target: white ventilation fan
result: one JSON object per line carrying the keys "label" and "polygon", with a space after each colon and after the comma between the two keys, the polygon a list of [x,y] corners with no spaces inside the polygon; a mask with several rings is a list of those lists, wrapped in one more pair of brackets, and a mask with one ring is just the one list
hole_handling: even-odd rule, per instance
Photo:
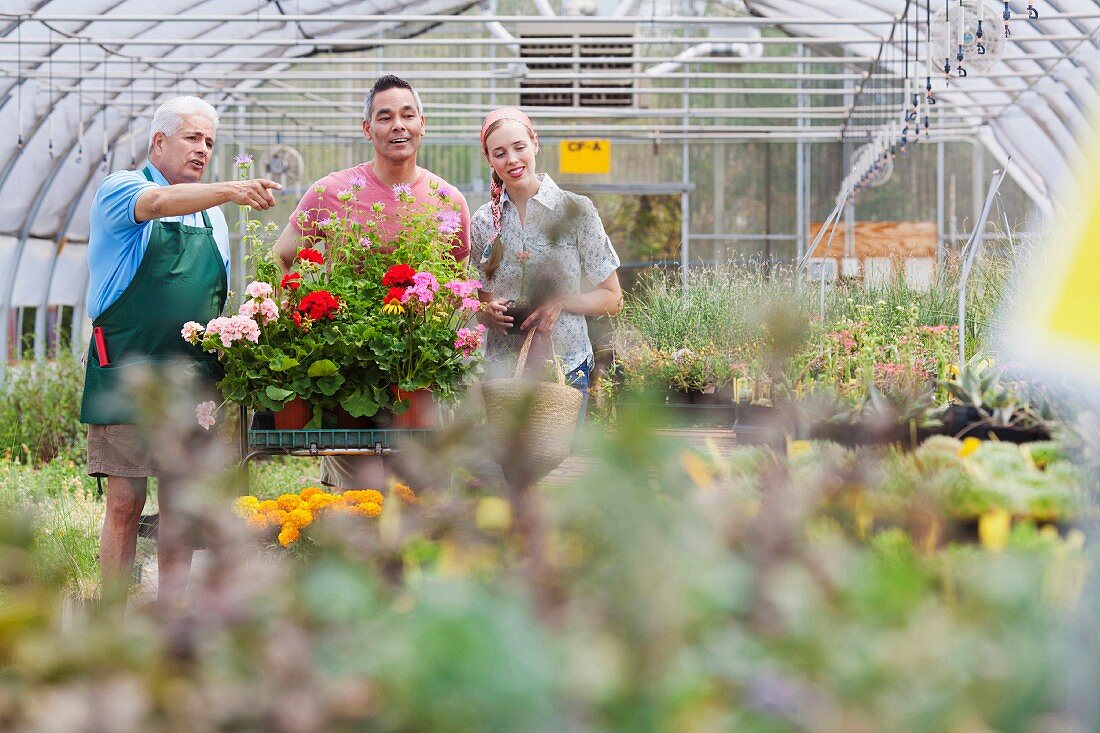
{"label": "white ventilation fan", "polygon": [[[950,0],[949,13],[942,9],[932,18],[933,37],[932,52],[932,68],[942,75],[945,63],[949,58],[952,77],[980,75],[988,71],[1002,58],[1005,47],[1005,22],[1002,17],[1003,3],[986,3],[979,13],[979,0]],[[958,58],[960,45],[962,49],[962,62]],[[981,37],[977,34],[981,20]],[[960,66],[965,70],[965,74],[959,72]]]}
{"label": "white ventilation fan", "polygon": [[304,161],[300,153],[290,146],[279,144],[266,149],[261,155],[259,161],[259,170],[261,175],[277,182],[285,187],[297,183],[304,172]]}

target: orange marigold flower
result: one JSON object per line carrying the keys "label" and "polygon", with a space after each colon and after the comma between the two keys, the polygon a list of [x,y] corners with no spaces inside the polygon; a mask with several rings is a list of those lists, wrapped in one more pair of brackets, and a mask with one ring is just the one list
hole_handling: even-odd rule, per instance
{"label": "orange marigold flower", "polygon": [[256,514],[258,511],[259,500],[253,496],[242,496],[235,500],[234,505],[234,511],[239,517],[248,518]]}
{"label": "orange marigold flower", "polygon": [[371,501],[361,503],[356,509],[358,513],[371,518],[379,516],[382,510],[380,504]]}
{"label": "orange marigold flower", "polygon": [[279,508],[277,503],[273,500],[270,499],[259,502],[257,510],[262,513],[266,513]]}
{"label": "orange marigold flower", "polygon": [[412,488],[406,484],[402,483],[397,483],[392,490],[396,495],[408,504],[416,504],[420,502],[416,494]]}
{"label": "orange marigold flower", "polygon": [[315,512],[332,504],[339,499],[331,494],[322,493],[311,495],[308,499],[305,504],[310,511]]}
{"label": "orange marigold flower", "polygon": [[289,512],[299,507],[301,503],[301,497],[296,494],[282,494],[276,500],[278,508]]}
{"label": "orange marigold flower", "polygon": [[258,530],[262,530],[268,527],[266,514],[257,513],[247,518],[246,525],[249,529]]}
{"label": "orange marigold flower", "polygon": [[301,499],[308,500],[312,497],[325,493],[323,490],[317,487],[309,487],[302,490],[299,495]]}
{"label": "orange marigold flower", "polygon": [[286,547],[295,542],[300,538],[300,533],[299,529],[289,524],[283,526],[278,536],[278,541],[281,546]]}
{"label": "orange marigold flower", "polygon": [[281,525],[285,523],[288,515],[286,511],[280,509],[276,509],[267,513],[266,517],[269,528]]}
{"label": "orange marigold flower", "polygon": [[344,500],[351,504],[361,504],[367,502],[373,502],[381,505],[383,501],[383,495],[377,489],[366,489],[362,490],[350,490],[343,493]]}
{"label": "orange marigold flower", "polygon": [[311,512],[305,509],[299,508],[288,513],[286,524],[301,529],[310,525],[313,521],[313,516]]}

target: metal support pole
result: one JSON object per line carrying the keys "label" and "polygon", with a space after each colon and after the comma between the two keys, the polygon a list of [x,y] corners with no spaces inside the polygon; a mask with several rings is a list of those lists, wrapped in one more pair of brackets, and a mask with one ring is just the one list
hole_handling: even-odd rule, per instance
{"label": "metal support pole", "polygon": [[[807,222],[806,217],[806,209],[808,193],[806,182],[807,167],[806,162],[806,144],[800,140],[796,145],[796,169],[795,173],[796,181],[796,237],[797,259],[801,259],[805,251]],[[806,95],[802,93],[803,81],[800,77],[797,83],[799,91],[797,98],[797,105],[799,109],[805,108],[807,102]],[[797,127],[802,128],[806,126],[808,121],[800,116],[797,121]],[[798,48],[798,57],[805,56],[805,46],[800,44]],[[805,65],[800,62],[797,67],[799,77],[804,73]]]}
{"label": "metal support pole", "polygon": [[981,213],[982,189],[981,184],[984,177],[983,166],[983,154],[981,146],[974,144],[971,145],[972,185],[972,201],[973,221],[970,226],[975,225]]}
{"label": "metal support pole", "polygon": [[[236,293],[239,302],[244,291],[247,278],[247,265],[246,258],[248,254],[246,250],[245,241],[247,232],[245,219],[240,214],[240,209],[238,206],[238,236],[236,266],[237,276],[236,282],[237,284]],[[247,153],[244,142],[245,128],[245,107],[243,103],[237,105],[238,140],[237,149],[238,155]],[[237,177],[235,166],[227,166],[229,173],[224,180],[231,180]],[[253,170],[256,175],[261,175],[254,164]],[[228,162],[229,156],[224,156]],[[236,303],[228,305],[235,307]]]}
{"label": "metal support pole", "polygon": [[[725,143],[721,142],[713,142],[714,150],[713,187],[714,235],[720,235],[727,234],[726,209],[725,210],[726,150]],[[727,250],[726,259],[730,258]]]}
{"label": "metal support pole", "polygon": [[[855,257],[854,234],[854,224],[855,212],[850,200],[846,195],[845,199],[849,202],[849,206],[843,210],[845,227],[844,257]],[[849,138],[845,137],[842,144],[842,175],[851,170],[853,153],[853,143]],[[853,109],[856,102],[862,94],[864,87],[861,83],[859,91],[845,96],[845,103],[848,109]],[[845,89],[852,90],[853,84],[849,79],[844,82]],[[881,46],[879,52],[881,56]]]}
{"label": "metal support pole", "polygon": [[936,179],[937,193],[937,229],[936,260],[937,270],[941,270],[944,262],[945,250],[945,200],[944,196],[945,158],[944,142],[937,142],[936,146],[937,150],[937,175]]}
{"label": "metal support pole", "polygon": [[772,234],[771,227],[772,191],[772,147],[770,142],[764,142],[764,169],[763,173],[764,189],[764,256],[766,272],[771,273],[773,252],[772,254],[770,235]]}
{"label": "metal support pole", "polygon": [[[856,257],[855,244],[855,212],[854,203],[849,197],[847,205],[843,211],[845,231],[844,240],[844,253],[843,257]],[[844,161],[843,170],[847,171],[851,169],[852,147],[852,143],[846,140],[843,144],[843,159]]]}
{"label": "metal support pole", "polygon": [[977,255],[981,247],[985,226],[992,207],[993,201],[999,189],[1007,174],[1011,159],[1010,155],[1003,170],[995,171],[991,180],[983,208],[976,223],[970,239],[965,248],[966,258],[960,273],[958,288],[958,329],[959,351],[959,371],[963,369],[966,363],[966,349],[965,345],[966,329],[966,285]]}
{"label": "metal support pole", "polygon": [[[688,266],[690,251],[690,203],[688,190],[690,185],[690,159],[689,146],[685,135],[681,147],[682,164],[681,168],[683,189],[681,193],[681,249],[680,253],[681,267],[681,281],[685,287],[688,283]],[[687,115],[688,94],[685,90],[682,96],[683,108],[685,112],[683,123],[686,132],[689,127],[689,119]],[[687,79],[683,81],[686,88]]]}

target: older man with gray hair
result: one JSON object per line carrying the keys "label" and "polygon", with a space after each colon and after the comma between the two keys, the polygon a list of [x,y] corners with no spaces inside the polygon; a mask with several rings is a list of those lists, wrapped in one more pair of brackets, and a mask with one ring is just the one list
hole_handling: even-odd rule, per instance
{"label": "older man with gray hair", "polygon": [[267,179],[200,183],[213,152],[218,115],[213,107],[197,97],[176,97],[157,108],[151,126],[147,163],[138,171],[115,171],[101,182],[91,206],[88,263],[90,274],[87,309],[93,321],[93,335],[88,352],[81,421],[88,424],[88,474],[107,478],[106,511],[99,553],[105,589],[125,589],[135,558],[138,525],[146,497],[148,476],[157,476],[160,519],[158,543],[159,597],[170,598],[186,588],[193,547],[178,517],[174,480],[155,459],[157,454],[137,424],[139,418],[126,388],[127,374],[132,369],[196,363],[211,369],[210,357],[184,341],[179,332],[186,321],[206,322],[220,314],[226,301],[230,260],[227,222],[218,207],[228,202],[265,211],[276,205],[271,190],[282,186]]}

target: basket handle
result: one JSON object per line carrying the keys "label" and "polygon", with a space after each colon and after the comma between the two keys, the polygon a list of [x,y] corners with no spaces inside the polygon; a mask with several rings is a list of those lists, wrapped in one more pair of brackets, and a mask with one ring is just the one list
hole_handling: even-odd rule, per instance
{"label": "basket handle", "polygon": [[[517,378],[521,377],[526,364],[531,345],[536,334],[536,330],[533,327],[529,332],[520,350],[517,360],[517,364],[514,376]],[[565,386],[565,380],[560,359],[557,354],[552,335],[550,337],[551,350],[559,385]]]}

